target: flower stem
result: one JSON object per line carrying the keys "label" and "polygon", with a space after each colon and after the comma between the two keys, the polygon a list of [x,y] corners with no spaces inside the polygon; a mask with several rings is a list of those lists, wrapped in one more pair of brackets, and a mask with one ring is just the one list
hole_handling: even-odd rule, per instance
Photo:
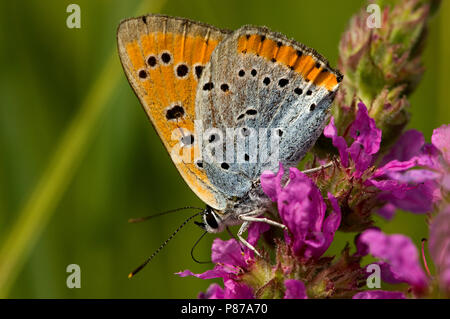
{"label": "flower stem", "polygon": [[430,279],[432,276],[428,266],[425,254],[425,249],[424,245],[427,241],[427,239],[423,238],[421,242],[421,249],[422,257],[424,265],[425,268]]}

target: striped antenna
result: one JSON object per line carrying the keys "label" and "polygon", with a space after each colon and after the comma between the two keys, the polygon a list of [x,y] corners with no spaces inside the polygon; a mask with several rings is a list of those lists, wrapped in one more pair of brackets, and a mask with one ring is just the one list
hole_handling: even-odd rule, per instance
{"label": "striped antenna", "polygon": [[198,239],[193,246],[191,250],[191,256],[194,262],[201,264],[212,263],[212,261],[201,261],[197,260],[194,256],[194,251],[197,245],[201,240],[208,232],[209,231],[204,231],[204,232]]}
{"label": "striped antenna", "polygon": [[197,216],[203,214],[203,211],[193,215],[185,220],[164,243],[162,243],[160,247],[148,258],[138,267],[128,275],[128,279],[133,277],[140,271],[157,255],[180,230],[183,227],[192,219]]}
{"label": "striped antenna", "polygon": [[190,209],[194,209],[202,211],[204,210],[201,208],[190,206],[185,206],[187,207],[183,207],[170,210],[153,215],[137,218],[132,218],[127,221],[130,223],[137,223],[145,221],[150,219],[156,217],[172,213],[177,212],[183,210]]}

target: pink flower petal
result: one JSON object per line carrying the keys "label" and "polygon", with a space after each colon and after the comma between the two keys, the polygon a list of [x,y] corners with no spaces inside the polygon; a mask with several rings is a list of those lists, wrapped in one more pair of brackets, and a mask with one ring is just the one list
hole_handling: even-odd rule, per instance
{"label": "pink flower petal", "polygon": [[231,239],[226,241],[221,240],[220,238],[216,238],[213,243],[212,248],[212,260],[215,264],[220,263],[229,265],[233,265],[245,268],[247,264],[241,252],[241,248],[239,244],[235,239]]}
{"label": "pink flower petal", "polygon": [[214,283],[210,285],[207,290],[206,293],[201,292],[198,296],[198,299],[224,299],[224,292],[223,288],[218,285],[217,283]]}
{"label": "pink flower petal", "polygon": [[450,124],[446,124],[448,125],[443,125],[433,131],[433,134],[431,139],[433,144],[436,148],[440,150],[444,158],[447,163],[450,163]]}
{"label": "pink flower petal", "polygon": [[450,204],[446,208],[435,216],[430,226],[430,236],[429,245],[430,253],[438,270],[440,286],[446,291],[450,293]]}
{"label": "pink flower petal", "polygon": [[359,238],[359,241],[367,246],[370,253],[374,256],[389,264],[391,272],[398,278],[412,285],[416,290],[421,291],[427,287],[428,280],[424,272],[421,267],[419,259],[419,255],[416,247],[408,237],[399,234],[387,235],[378,230],[370,229],[363,232]]}
{"label": "pink flower petal", "polygon": [[381,130],[377,128],[374,120],[368,114],[366,106],[361,101],[358,105],[358,111],[355,119],[350,128],[350,135],[354,140],[353,144],[349,147],[349,152],[355,163],[358,173],[361,173],[367,169],[371,164],[374,153],[375,154],[379,151],[381,140]]}
{"label": "pink flower petal", "polygon": [[407,161],[416,156],[421,152],[421,150],[425,143],[424,137],[422,133],[416,130],[408,130],[399,138],[395,144],[391,149],[388,155],[385,156],[382,160],[381,165],[384,165],[394,160],[399,161]]}
{"label": "pink flower petal", "polygon": [[254,299],[254,297],[252,289],[248,286],[243,283],[237,282],[233,280],[229,279],[224,281],[224,285],[225,289],[224,299]]}
{"label": "pink flower petal", "polygon": [[347,150],[347,144],[344,138],[338,135],[338,132],[335,125],[334,118],[335,117],[332,117],[329,124],[325,127],[324,131],[324,135],[327,137],[332,139],[332,144],[338,149],[340,156],[342,165],[345,167],[348,167],[349,163],[348,155]]}
{"label": "pink flower petal", "polygon": [[260,175],[261,186],[265,194],[270,197],[272,201],[276,202],[278,197],[278,195],[281,191],[281,181],[284,173],[284,169],[282,164],[280,161],[279,168],[277,174],[272,173],[274,172],[269,171],[265,171]]}
{"label": "pink flower petal", "polygon": [[[255,247],[261,235],[262,234],[270,229],[270,225],[266,223],[262,222],[254,222],[249,225],[247,240],[251,245]],[[246,260],[254,258],[254,253],[252,250],[248,249],[245,246],[245,256]]]}
{"label": "pink flower petal", "polygon": [[301,281],[293,279],[286,279],[284,282],[286,288],[285,292],[284,299],[307,299],[306,289],[304,283]]}
{"label": "pink flower petal", "polygon": [[369,290],[367,291],[359,292],[353,296],[353,299],[406,299],[405,295],[401,292],[392,291],[374,290]]}

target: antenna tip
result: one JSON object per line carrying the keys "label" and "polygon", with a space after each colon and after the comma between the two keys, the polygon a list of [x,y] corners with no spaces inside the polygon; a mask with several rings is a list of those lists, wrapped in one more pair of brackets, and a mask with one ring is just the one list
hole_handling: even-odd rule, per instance
{"label": "antenna tip", "polygon": [[130,279],[135,275],[133,273],[129,273],[128,275],[128,279]]}

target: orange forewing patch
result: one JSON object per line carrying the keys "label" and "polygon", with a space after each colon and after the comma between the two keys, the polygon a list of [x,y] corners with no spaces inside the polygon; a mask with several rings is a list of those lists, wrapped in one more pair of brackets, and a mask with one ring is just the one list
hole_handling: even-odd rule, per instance
{"label": "orange forewing patch", "polygon": [[[206,39],[198,35],[186,35],[179,33],[156,32],[141,35],[140,38],[126,44],[126,51],[131,62],[133,70],[130,75],[141,88],[135,89],[141,100],[145,109],[163,143],[172,157],[178,170],[187,183],[202,200],[213,207],[217,205],[215,197],[212,191],[213,188],[203,170],[199,169],[195,163],[196,158],[200,153],[196,143],[187,147],[181,148],[181,143],[179,139],[174,137],[194,133],[195,108],[195,98],[198,80],[194,71],[195,64],[203,66],[208,62],[213,51],[221,39]],[[166,116],[167,110],[175,105],[181,105],[184,110],[184,116],[169,121]],[[172,149],[176,150],[180,149],[180,153],[187,154],[183,157],[181,162],[176,162],[172,155]],[[188,67],[188,73],[182,77],[177,76],[177,67],[182,64]],[[170,53],[171,61],[165,65],[160,58],[162,53]],[[148,66],[147,59],[151,56],[157,57],[157,65],[153,67]],[[143,79],[138,76],[140,70],[146,70],[148,76]]]}
{"label": "orange forewing patch", "polygon": [[266,39],[262,40],[261,36],[257,34],[239,36],[238,40],[237,51],[240,53],[254,53],[268,60],[275,60],[291,68],[302,75],[306,79],[313,81],[314,84],[324,87],[330,91],[334,89],[338,83],[336,75],[328,71],[324,72],[319,68],[314,67],[318,61],[314,56],[308,55],[299,56],[296,49],[288,45],[282,45],[271,39]]}

